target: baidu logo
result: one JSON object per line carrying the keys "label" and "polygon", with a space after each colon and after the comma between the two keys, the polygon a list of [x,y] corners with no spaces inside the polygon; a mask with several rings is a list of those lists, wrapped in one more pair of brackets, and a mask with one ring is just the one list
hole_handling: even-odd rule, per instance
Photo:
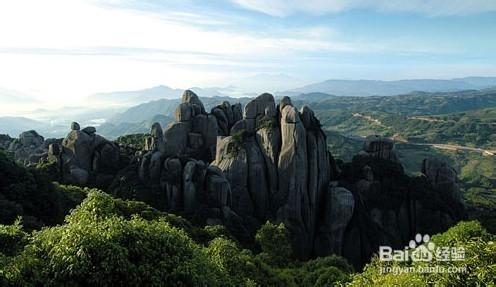
{"label": "baidu logo", "polygon": [[434,242],[430,241],[430,236],[428,235],[416,234],[415,239],[414,240],[410,240],[408,246],[406,246],[404,250],[394,250],[389,246],[379,246],[379,259],[382,261],[397,261],[402,262],[406,261],[421,262],[430,262],[434,260],[439,261],[457,261],[464,260],[465,256],[465,251],[463,247],[445,247],[437,246]]}

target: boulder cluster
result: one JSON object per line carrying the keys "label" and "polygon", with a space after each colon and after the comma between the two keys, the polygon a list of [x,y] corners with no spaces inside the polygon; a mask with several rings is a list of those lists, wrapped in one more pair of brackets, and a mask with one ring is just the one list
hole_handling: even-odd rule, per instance
{"label": "boulder cluster", "polygon": [[162,197],[157,204],[160,208],[189,215],[201,214],[204,223],[211,224],[219,224],[239,220],[236,214],[231,210],[232,200],[231,185],[219,168],[208,163],[215,157],[218,131],[222,129],[218,127],[219,122],[222,128],[232,125],[233,120],[241,116],[237,113],[238,106],[231,107],[228,102],[214,108],[212,113],[207,113],[198,96],[191,91],[187,90],[183,94],[181,102],[175,112],[175,122],[169,124],[165,130],[157,123],[153,124],[150,135],[145,141],[145,153],[140,160],[138,171],[140,181],[149,189]]}
{"label": "boulder cluster", "polygon": [[362,151],[359,152],[359,155],[372,157],[375,158],[389,160],[395,162],[399,162],[398,156],[394,148],[394,144],[393,140],[377,135],[370,135],[365,138]]}
{"label": "boulder cluster", "polygon": [[214,157],[217,134],[217,120],[214,115],[206,113],[203,104],[195,93],[188,90],[182,95],[182,101],[175,111],[175,122],[171,123],[164,131],[158,123],[153,124],[150,137],[146,139],[145,149],[150,151],[157,150],[166,157],[177,156],[188,156],[209,161]]}
{"label": "boulder cluster", "polygon": [[240,104],[221,103],[207,112],[196,94],[189,90],[184,92],[181,102],[175,112],[175,121],[163,129],[159,123],[153,123],[143,151],[137,151],[126,146],[118,145],[98,135],[93,127],[80,128],[79,124],[73,122],[70,132],[63,141],[48,142],[32,131],[24,133],[14,142],[16,152],[28,158],[42,154],[45,159],[56,164],[62,181],[83,185],[100,186],[117,196],[142,200],[157,208],[181,214],[203,224],[224,224],[240,239],[252,238],[256,229],[267,220],[283,222],[289,231],[295,256],[305,259],[334,253],[346,257],[356,266],[362,266],[382,244],[401,249],[417,233],[435,234],[464,218],[464,205],[459,189],[456,171],[443,162],[432,159],[425,159],[422,170],[424,176],[412,177],[406,175],[396,153],[393,140],[377,136],[370,136],[365,139],[362,151],[349,163],[336,162],[327,149],[326,136],[314,112],[307,105],[297,109],[288,97],[281,98],[277,103],[272,95],[265,93],[248,102],[243,110]]}
{"label": "boulder cluster", "polygon": [[46,140],[34,130],[24,132],[19,135],[18,139],[5,140],[3,145],[7,147],[6,149],[14,155],[15,159],[27,165],[36,164],[41,158],[46,158],[47,154],[46,152],[48,145],[56,141],[55,139],[48,139]]}
{"label": "boulder cluster", "polygon": [[[333,253],[342,254],[356,266],[362,266],[377,251],[379,246],[384,245],[397,249],[402,249],[417,233],[426,234],[435,234],[448,228],[466,216],[464,203],[460,191],[456,171],[444,162],[434,159],[425,159],[422,170],[423,175],[418,177],[411,177],[406,175],[401,164],[397,159],[393,146],[388,139],[374,140],[376,147],[371,150],[369,144],[364,144],[364,150],[354,157],[352,162],[341,165],[341,171],[335,182],[330,183],[346,188],[350,193],[343,192],[337,196],[341,200],[332,200],[332,205],[350,209],[354,200],[354,210],[352,216],[345,217],[343,222],[348,221],[341,243],[333,249]],[[337,224],[341,221],[330,215],[324,219],[331,219],[331,224]],[[340,212],[341,216],[346,213]]]}
{"label": "boulder cluster", "polygon": [[88,127],[81,129],[79,123],[73,122],[71,125],[71,130],[68,135],[64,138],[61,145],[55,144],[50,145],[48,154],[52,159],[56,159],[60,165],[60,172],[63,179],[68,182],[85,185],[91,182],[99,184],[103,182],[108,182],[112,180],[115,169],[120,166],[120,154],[119,147],[112,142],[96,134],[96,128],[92,127]]}
{"label": "boulder cluster", "polygon": [[294,246],[298,246],[296,252],[299,257],[309,257],[313,251],[314,241],[318,231],[317,223],[327,193],[331,171],[330,157],[326,145],[326,139],[318,121],[311,110],[305,106],[298,111],[292,104],[290,99],[286,97],[276,106],[273,96],[269,94],[262,94],[247,104],[245,108],[243,118],[233,125],[229,136],[218,138],[216,158],[213,164],[222,170],[231,184],[233,210],[241,216],[262,222],[268,219],[274,219],[284,222],[291,233]]}

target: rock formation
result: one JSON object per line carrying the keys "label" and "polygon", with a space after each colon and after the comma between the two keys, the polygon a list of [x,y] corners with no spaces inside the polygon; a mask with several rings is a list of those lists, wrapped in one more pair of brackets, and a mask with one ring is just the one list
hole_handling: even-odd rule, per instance
{"label": "rock formation", "polygon": [[365,139],[363,146],[363,150],[359,153],[360,155],[372,157],[380,159],[384,159],[396,162],[399,162],[398,156],[394,148],[394,144],[393,140],[377,135],[368,135]]}
{"label": "rock formation", "polygon": [[9,147],[12,141],[14,141],[15,140],[8,135],[2,134],[0,134],[0,149],[7,150]]}
{"label": "rock formation", "polygon": [[326,148],[326,139],[319,122],[308,107],[303,107],[300,112],[292,104],[289,98],[283,98],[277,107],[271,94],[262,94],[247,104],[242,118],[232,126],[229,136],[218,139],[216,160],[212,163],[222,169],[231,183],[233,210],[243,217],[248,217],[262,222],[270,217],[284,222],[292,234],[293,244],[298,256],[307,257],[312,254],[314,241],[317,229],[317,220],[324,194],[328,189],[330,174],[330,156]]}
{"label": "rock formation", "polygon": [[[141,158],[137,168],[140,182],[146,189],[151,190],[151,195],[144,196],[144,201],[149,197],[155,197],[154,206],[166,210],[179,212],[191,216],[200,216],[203,222],[218,223],[237,221],[237,215],[230,209],[232,200],[231,186],[221,170],[217,167],[209,164],[210,160],[214,158],[217,141],[218,127],[217,116],[206,112],[202,103],[195,93],[188,90],[182,95],[182,101],[175,111],[175,120],[164,131],[157,122],[152,127],[150,136],[145,141],[146,152]],[[227,104],[222,107],[227,107],[231,114],[228,118],[233,119],[231,106]],[[217,115],[221,115],[217,110]]]}
{"label": "rock formation", "polygon": [[64,181],[83,185],[90,184],[100,186],[104,185],[113,179],[113,176],[116,172],[116,168],[120,168],[120,151],[118,146],[102,137],[96,134],[96,129],[93,127],[87,127],[81,130],[79,124],[75,122],[71,124],[71,130],[62,142],[61,146],[54,144],[49,147],[49,156],[57,158],[60,162],[60,171]]}
{"label": "rock formation", "polygon": [[221,103],[207,112],[197,95],[190,91],[185,91],[175,113],[175,121],[163,129],[159,123],[153,124],[143,152],[123,145],[119,146],[96,134],[96,129],[92,127],[81,128],[79,124],[73,122],[70,132],[62,142],[45,140],[33,131],[24,133],[10,144],[17,157],[37,161],[33,155],[42,154],[42,159],[57,164],[63,182],[102,187],[119,197],[142,200],[159,209],[179,213],[201,224],[223,224],[242,241],[252,238],[257,228],[267,220],[284,222],[289,232],[295,255],[303,259],[335,253],[345,257],[358,267],[366,263],[381,244],[402,249],[416,233],[435,234],[465,217],[465,208],[460,194],[456,171],[443,162],[433,159],[426,159],[421,170],[425,176],[413,177],[406,175],[394,148],[394,141],[378,136],[370,136],[365,139],[362,151],[349,162],[337,165],[327,149],[326,136],[312,110],[306,106],[297,109],[288,97],[283,97],[277,105],[273,96],[265,93],[248,102],[243,110],[240,104]]}
{"label": "rock formation", "polygon": [[339,186],[345,187],[353,194],[355,205],[354,211],[343,235],[342,254],[356,266],[363,266],[374,252],[377,252],[379,246],[384,245],[399,249],[403,248],[416,233],[429,234],[434,234],[446,229],[465,217],[465,208],[456,184],[456,173],[445,163],[434,160],[425,160],[423,171],[426,177],[410,177],[405,174],[396,156],[392,156],[393,147],[386,139],[366,141],[364,145],[364,151],[359,153],[352,161],[341,166],[342,171],[337,178]]}
{"label": "rock formation", "polygon": [[230,134],[230,130],[235,123],[242,119],[242,108],[240,103],[232,105],[226,101],[221,104],[211,109],[211,114],[215,116],[217,120],[218,128],[218,135],[222,136],[226,136]]}
{"label": "rock formation", "polygon": [[164,131],[158,122],[153,124],[150,137],[146,140],[145,149],[149,151],[157,150],[161,152],[163,156],[169,157],[172,156],[189,156],[207,161],[211,161],[215,157],[215,153],[217,134],[217,118],[212,114],[207,114],[202,103],[196,94],[192,91],[186,90],[182,97],[182,101],[176,109],[175,114],[175,122],[169,124],[169,125]]}
{"label": "rock formation", "polygon": [[34,130],[30,130],[20,134],[18,139],[15,139],[11,141],[7,150],[13,154],[16,160],[22,162],[27,165],[35,164],[47,156],[47,148],[49,143],[55,141],[52,139],[50,139],[45,142],[45,139]]}

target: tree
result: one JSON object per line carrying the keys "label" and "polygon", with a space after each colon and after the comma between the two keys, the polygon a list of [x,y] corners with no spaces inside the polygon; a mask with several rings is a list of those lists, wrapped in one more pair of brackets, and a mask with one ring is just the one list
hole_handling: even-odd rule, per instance
{"label": "tree", "polygon": [[262,252],[261,256],[263,256],[266,258],[267,262],[275,266],[282,266],[286,264],[288,260],[292,255],[292,251],[290,243],[288,238],[286,229],[283,223],[277,225],[267,221],[257,232],[255,237],[255,241],[260,245]]}

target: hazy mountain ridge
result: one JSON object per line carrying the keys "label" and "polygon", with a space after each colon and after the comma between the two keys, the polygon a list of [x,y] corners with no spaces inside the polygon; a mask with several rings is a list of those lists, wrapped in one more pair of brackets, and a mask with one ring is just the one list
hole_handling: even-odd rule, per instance
{"label": "hazy mountain ridge", "polygon": [[[374,81],[360,80],[356,81],[346,80],[331,80],[299,88],[288,92],[276,93],[276,99],[285,94],[290,94],[295,102],[305,104],[320,103],[314,110],[331,109],[338,107],[343,109],[358,108],[367,110],[374,107],[378,107],[378,103],[386,103],[394,109],[401,109],[410,114],[434,114],[454,112],[485,107],[492,103],[487,102],[487,94],[494,90],[480,90],[443,92],[428,92],[428,90],[445,89],[459,89],[488,87],[496,82],[496,77],[468,77],[450,80],[428,80]],[[23,117],[37,119],[37,124],[28,125],[19,118],[11,117],[8,122],[0,123],[0,133],[7,133],[13,136],[17,136],[29,126],[34,126],[43,136],[58,137],[64,136],[65,128],[73,121],[77,121],[84,125],[90,125],[98,127],[102,130],[102,134],[111,138],[131,132],[145,132],[149,129],[151,119],[159,114],[166,117],[161,119],[162,123],[166,123],[168,118],[172,117],[183,89],[175,89],[165,86],[158,86],[152,88],[140,90],[96,94],[90,97],[96,103],[107,102],[100,108],[76,107],[66,107],[55,110],[37,110]],[[207,109],[210,109],[223,101],[247,103],[250,98],[246,97],[239,98],[224,95],[234,91],[235,87],[225,88],[202,88],[196,87],[191,89],[199,94]],[[352,93],[362,95],[371,94],[381,88],[383,93],[398,92],[399,96],[375,97],[350,97]],[[332,93],[328,90],[340,88],[348,97],[339,97],[340,93]],[[421,92],[404,92],[408,86],[413,90],[426,90]],[[443,97],[451,97],[447,102]],[[433,108],[427,112],[426,107]]]}
{"label": "hazy mountain ridge", "polygon": [[467,77],[448,80],[432,79],[415,79],[392,81],[366,80],[338,80],[333,79],[308,85],[298,88],[279,93],[283,95],[293,95],[301,93],[307,93],[318,92],[332,94],[339,96],[389,96],[410,93],[415,91],[434,92],[445,92],[467,90],[476,90],[494,87],[496,86],[496,77]]}
{"label": "hazy mountain ridge", "polygon": [[[163,99],[178,99],[184,90],[185,89],[172,88],[164,85],[161,85],[150,88],[130,91],[121,91],[95,94],[89,97],[89,100],[104,104],[125,105],[135,105],[151,101]],[[221,88],[212,87],[208,88],[192,87],[190,89],[206,97],[223,96],[223,92],[220,92]]]}

